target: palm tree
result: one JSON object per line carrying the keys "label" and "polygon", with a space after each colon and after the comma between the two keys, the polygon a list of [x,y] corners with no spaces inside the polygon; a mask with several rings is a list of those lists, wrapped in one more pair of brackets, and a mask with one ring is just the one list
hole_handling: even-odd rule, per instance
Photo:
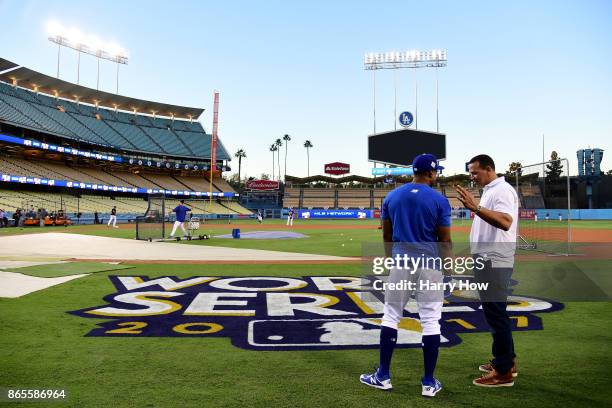
{"label": "palm tree", "polygon": [[304,143],[304,147],[306,148],[307,152],[307,160],[308,178],[309,176],[309,149],[313,147],[311,141],[307,140]]}
{"label": "palm tree", "polygon": [[283,137],[284,142],[285,140],[285,159],[284,174],[284,178],[286,178],[287,172],[287,159],[288,143],[291,139],[290,135],[286,134]]}
{"label": "palm tree", "polygon": [[241,180],[241,162],[242,158],[246,158],[246,151],[245,153],[244,149],[239,149],[235,154],[234,156],[239,159],[238,160],[239,167],[238,170],[238,184],[240,184]]}
{"label": "palm tree", "polygon": [[282,140],[279,138],[280,139],[276,139],[275,143],[274,143],[277,149],[277,153],[278,157],[277,156],[278,170],[278,179],[280,182],[280,148],[283,144]]}
{"label": "palm tree", "polygon": [[269,149],[272,153],[273,159],[273,167],[272,180],[276,179],[275,178],[275,153],[278,149],[275,144],[272,144]]}

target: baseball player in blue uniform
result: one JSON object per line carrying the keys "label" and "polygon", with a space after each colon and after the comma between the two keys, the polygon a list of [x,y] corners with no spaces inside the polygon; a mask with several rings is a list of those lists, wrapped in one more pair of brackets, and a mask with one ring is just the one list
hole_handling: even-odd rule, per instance
{"label": "baseball player in blue uniform", "polygon": [[[381,214],[386,256],[392,256],[398,253],[409,254],[418,257],[424,252],[429,256],[438,256],[443,258],[451,255],[450,244],[451,208],[447,199],[431,187],[436,181],[438,170],[442,169],[434,155],[423,154],[416,157],[413,162],[414,177],[412,183],[405,184],[389,193],[384,201]],[[403,315],[404,309],[411,296],[416,298],[420,322],[422,329],[422,347],[424,359],[424,374],[421,380],[423,396],[433,397],[442,389],[442,385],[434,376],[440,341],[440,323],[443,301],[443,290],[386,290],[385,297],[384,313],[381,324],[380,341],[380,365],[374,373],[360,375],[360,381],[369,386],[384,390],[391,390],[390,365],[398,334],[398,326]],[[441,270],[421,268],[412,272],[394,267],[390,272],[387,282],[395,283],[407,280],[417,282],[426,281],[440,285],[443,281],[443,274]]]}
{"label": "baseball player in blue uniform", "polygon": [[295,213],[295,211],[291,206],[288,211],[287,224],[285,225],[289,226],[292,226]]}
{"label": "baseball player in blue uniform", "polygon": [[188,236],[184,226],[186,219],[187,212],[189,212],[192,210],[190,208],[184,205],[184,200],[180,200],[180,204],[171,211],[176,213],[176,220],[173,225],[172,232],[171,230],[170,238],[173,238],[177,228],[180,226],[183,232],[184,236]]}

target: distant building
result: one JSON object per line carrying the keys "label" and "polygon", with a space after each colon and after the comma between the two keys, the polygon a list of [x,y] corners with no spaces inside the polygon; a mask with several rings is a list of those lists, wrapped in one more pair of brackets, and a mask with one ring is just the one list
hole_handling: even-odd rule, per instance
{"label": "distant building", "polygon": [[581,149],[577,151],[578,165],[578,176],[601,176],[602,174],[600,166],[602,161],[603,155],[604,150],[599,148],[589,148],[585,149]]}

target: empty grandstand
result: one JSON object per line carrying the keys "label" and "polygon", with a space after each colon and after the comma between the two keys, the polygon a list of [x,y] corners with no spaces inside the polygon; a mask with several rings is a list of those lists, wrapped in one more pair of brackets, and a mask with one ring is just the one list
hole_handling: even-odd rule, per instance
{"label": "empty grandstand", "polygon": [[251,214],[236,201],[238,195],[222,177],[222,172],[229,170],[230,156],[220,140],[217,144],[216,161],[211,163],[211,137],[198,120],[204,109],[153,102],[95,90],[42,74],[0,58],[0,207],[6,210],[41,208],[51,211],[63,211],[86,219],[95,212],[102,216],[116,206],[122,220],[146,211],[146,195],[152,192],[164,192],[169,198],[169,206],[181,197],[192,201],[193,211],[201,214]]}
{"label": "empty grandstand", "polygon": [[[384,184],[384,177],[370,178],[355,176],[348,176],[340,178],[334,178],[326,176],[313,176],[306,178],[299,178],[291,176],[287,176],[288,183],[285,185],[283,201],[283,207],[310,209],[380,209],[384,199],[389,192],[405,183],[409,179],[398,179],[390,184]],[[462,206],[458,199],[453,183],[447,184],[443,181],[434,188],[447,197],[452,208],[461,208]],[[478,200],[480,196],[480,190],[467,184],[467,187]]]}

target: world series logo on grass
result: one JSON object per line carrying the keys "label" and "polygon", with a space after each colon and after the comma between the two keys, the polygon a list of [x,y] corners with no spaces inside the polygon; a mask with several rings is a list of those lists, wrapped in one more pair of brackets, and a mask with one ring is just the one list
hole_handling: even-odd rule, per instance
{"label": "world series logo on grass", "polygon": [[[150,278],[143,276],[109,276],[117,292],[104,297],[105,305],[68,312],[77,316],[107,320],[90,331],[86,336],[143,337],[229,337],[233,345],[241,348],[254,350],[341,349],[378,348],[380,325],[384,303],[382,294],[372,290],[372,279],[344,276],[310,276],[299,278],[277,277],[193,277],[185,279],[169,276]],[[489,331],[480,309],[480,304],[468,298],[469,294],[447,293],[441,321],[442,345],[449,346],[460,344],[459,334]],[[540,299],[512,295],[509,299],[509,311],[515,330],[543,330],[542,318],[537,314],[562,310],[563,304]],[[420,347],[421,331],[416,304],[412,300],[407,305],[399,326],[397,343],[398,347]]]}

